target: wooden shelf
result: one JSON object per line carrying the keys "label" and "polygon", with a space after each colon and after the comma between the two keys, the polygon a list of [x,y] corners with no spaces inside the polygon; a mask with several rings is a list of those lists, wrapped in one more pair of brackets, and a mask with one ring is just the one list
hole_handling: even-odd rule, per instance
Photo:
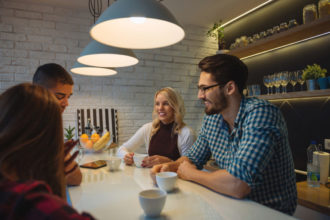
{"label": "wooden shelf", "polygon": [[321,90],[307,91],[289,92],[285,94],[281,94],[265,95],[256,96],[259,98],[269,100],[275,100],[286,99],[301,98],[320,97],[326,97],[326,96],[330,97],[330,89],[325,89],[327,90]]}
{"label": "wooden shelf", "polygon": [[327,215],[330,215],[330,189],[321,184],[320,187],[308,187],[306,181],[302,182],[298,182],[297,184],[298,204],[310,208],[319,212],[321,212]]}
{"label": "wooden shelf", "polygon": [[325,33],[330,31],[330,15],[322,19],[318,19],[313,22],[297,26],[293,28],[288,30],[257,41],[245,47],[235,49],[230,51],[229,54],[234,55],[240,58],[249,56],[265,51],[275,48],[283,46],[291,43],[309,38],[318,35]]}

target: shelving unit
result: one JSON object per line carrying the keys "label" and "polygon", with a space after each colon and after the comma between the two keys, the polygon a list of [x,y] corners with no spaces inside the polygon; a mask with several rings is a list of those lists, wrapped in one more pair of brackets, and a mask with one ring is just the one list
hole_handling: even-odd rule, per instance
{"label": "shelving unit", "polygon": [[269,100],[276,100],[285,99],[302,98],[321,97],[326,97],[326,96],[330,97],[330,89],[325,89],[327,90],[321,90],[307,91],[303,91],[291,92],[283,94],[282,93],[278,94],[266,95],[261,95],[257,97],[259,98]]}
{"label": "shelving unit", "polygon": [[324,18],[318,19],[310,23],[300,25],[288,30],[257,41],[247,46],[242,48],[238,48],[230,51],[229,54],[234,55],[240,58],[249,56],[265,51],[276,48],[295,42],[316,36],[330,31],[330,15]]}

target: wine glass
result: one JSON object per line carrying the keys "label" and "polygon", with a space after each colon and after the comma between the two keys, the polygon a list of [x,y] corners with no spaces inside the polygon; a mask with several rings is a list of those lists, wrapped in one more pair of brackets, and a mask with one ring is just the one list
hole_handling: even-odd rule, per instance
{"label": "wine glass", "polygon": [[275,94],[281,93],[280,92],[280,87],[281,85],[280,76],[281,78],[280,74],[282,73],[275,73],[271,76],[273,77],[273,82],[276,90]]}
{"label": "wine glass", "polygon": [[289,81],[290,83],[293,87],[293,91],[295,91],[295,86],[297,83],[298,79],[298,75],[297,71],[292,71],[294,72],[289,72]]}
{"label": "wine glass", "polygon": [[284,71],[278,74],[280,74],[280,83],[282,87],[282,93],[287,93],[287,88],[286,88],[289,82],[288,71]]}
{"label": "wine glass", "polygon": [[297,77],[297,81],[300,85],[301,89],[302,92],[303,89],[303,85],[305,81],[302,77],[303,73],[303,71],[302,70],[298,70],[296,71]]}

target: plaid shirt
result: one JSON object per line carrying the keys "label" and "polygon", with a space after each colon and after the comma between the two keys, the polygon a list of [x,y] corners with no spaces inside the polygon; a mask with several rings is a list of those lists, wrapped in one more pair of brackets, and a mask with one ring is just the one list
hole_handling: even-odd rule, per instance
{"label": "plaid shirt", "polygon": [[217,114],[205,116],[201,130],[197,140],[186,154],[186,155],[200,170],[212,155],[220,168],[225,170],[235,177],[247,183],[251,188],[251,192],[247,198],[270,207],[289,214],[293,214],[297,204],[297,197],[294,167],[292,156],[288,140],[288,134],[285,121],[279,109],[265,100],[261,100],[254,98],[247,98],[243,97],[241,101],[239,111],[234,123],[234,128],[230,133],[228,125],[223,119],[222,114]]}
{"label": "plaid shirt", "polygon": [[0,220],[12,220],[16,219],[18,220],[25,219],[38,220],[42,219],[55,220],[64,220],[68,219],[73,220],[84,220],[95,219],[84,212],[81,216],[62,199],[52,194],[49,186],[39,181],[18,182],[14,182],[3,180],[1,180],[0,185]]}

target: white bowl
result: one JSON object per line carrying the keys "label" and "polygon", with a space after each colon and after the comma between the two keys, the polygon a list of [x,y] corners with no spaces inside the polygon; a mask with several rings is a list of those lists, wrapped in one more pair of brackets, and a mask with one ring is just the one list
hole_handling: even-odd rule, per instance
{"label": "white bowl", "polygon": [[111,171],[114,171],[118,170],[121,163],[121,158],[117,157],[110,157],[107,161],[106,159],[108,169]]}
{"label": "white bowl", "polygon": [[177,178],[177,173],[173,172],[161,172],[156,174],[156,181],[159,188],[168,192],[172,191],[175,187],[175,185]]}
{"label": "white bowl", "polygon": [[136,166],[137,167],[141,168],[142,166],[142,162],[144,158],[148,156],[148,154],[139,154],[135,153],[133,157],[134,162]]}
{"label": "white bowl", "polygon": [[159,216],[165,204],[167,194],[164,190],[158,189],[148,189],[150,190],[145,190],[140,192],[139,195],[139,201],[141,206],[144,211],[145,215],[148,217],[155,217]]}

